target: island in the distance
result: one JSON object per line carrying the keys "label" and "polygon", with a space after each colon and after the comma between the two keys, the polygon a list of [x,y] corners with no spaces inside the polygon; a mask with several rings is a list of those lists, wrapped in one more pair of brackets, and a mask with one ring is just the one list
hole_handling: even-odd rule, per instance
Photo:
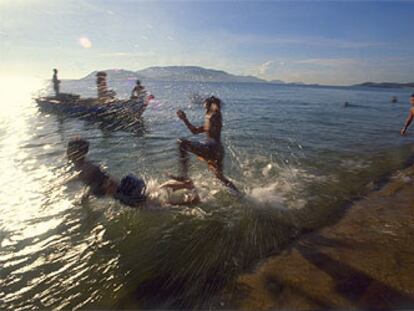
{"label": "island in the distance", "polygon": [[368,87],[389,88],[414,88],[414,82],[410,83],[404,83],[386,82],[377,83],[373,82],[364,82],[366,83],[357,84],[353,86]]}
{"label": "island in the distance", "polygon": [[[221,70],[207,69],[202,67],[192,66],[166,66],[164,67],[150,67],[142,70],[132,71],[121,69],[112,69],[104,70],[108,76],[108,80],[117,81],[115,80],[134,79],[138,79],[150,81],[181,81],[185,82],[189,81],[202,82],[217,82],[224,83],[228,82],[235,83],[269,83],[268,81],[252,76],[241,76],[230,74]],[[95,71],[80,80],[95,80],[96,71]]]}
{"label": "island in the distance", "polygon": [[[109,81],[134,80],[139,79],[145,81],[191,82],[205,82],[228,83],[262,83],[280,85],[307,86],[326,86],[328,85],[308,84],[301,82],[287,82],[280,80],[266,80],[251,75],[245,76],[231,74],[222,70],[210,69],[197,66],[155,66],[136,71],[121,69],[111,69],[103,70],[107,73]],[[342,87],[367,87],[390,88],[414,88],[414,82],[410,83],[384,82],[379,83],[375,82],[366,82]],[[95,80],[97,71],[94,71],[79,80],[82,81]]]}

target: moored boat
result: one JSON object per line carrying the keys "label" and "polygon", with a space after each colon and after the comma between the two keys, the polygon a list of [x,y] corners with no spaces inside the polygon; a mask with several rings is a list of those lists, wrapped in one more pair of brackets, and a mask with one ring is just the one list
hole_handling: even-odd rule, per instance
{"label": "moored boat", "polygon": [[54,112],[67,114],[81,118],[99,121],[106,121],[110,122],[117,121],[124,121],[129,123],[138,121],[144,112],[150,101],[154,97],[151,95],[137,98],[125,99],[112,99],[108,101],[103,101],[96,98],[81,98],[79,95],[62,93],[57,96],[52,96],[36,98],[35,100],[39,106],[44,110]]}

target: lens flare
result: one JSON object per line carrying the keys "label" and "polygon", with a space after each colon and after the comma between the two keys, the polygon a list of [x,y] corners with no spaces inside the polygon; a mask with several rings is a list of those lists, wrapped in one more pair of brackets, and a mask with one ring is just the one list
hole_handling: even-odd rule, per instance
{"label": "lens flare", "polygon": [[89,38],[88,38],[84,36],[83,36],[79,38],[79,44],[84,48],[88,49],[92,47],[92,43]]}

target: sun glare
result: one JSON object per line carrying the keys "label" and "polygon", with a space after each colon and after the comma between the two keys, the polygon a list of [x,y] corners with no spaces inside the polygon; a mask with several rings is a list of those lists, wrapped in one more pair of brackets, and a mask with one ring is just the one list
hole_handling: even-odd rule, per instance
{"label": "sun glare", "polygon": [[27,101],[31,101],[35,93],[41,89],[42,85],[42,81],[39,79],[28,77],[10,77],[0,76],[0,116],[9,118],[19,112],[20,107],[20,103],[27,103]]}

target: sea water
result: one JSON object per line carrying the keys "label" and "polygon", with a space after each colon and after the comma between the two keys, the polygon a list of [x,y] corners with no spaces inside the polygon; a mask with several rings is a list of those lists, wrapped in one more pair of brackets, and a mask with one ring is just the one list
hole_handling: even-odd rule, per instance
{"label": "sea water", "polygon": [[[146,89],[156,97],[133,130],[118,128],[65,115],[58,115],[41,111],[32,98],[45,92],[45,85],[26,84],[26,88],[6,88],[1,92],[0,137],[0,308],[18,310],[36,309],[121,308],[184,308],[207,307],[222,288],[242,272],[253,267],[260,260],[285,248],[304,231],[313,230],[329,224],[340,218],[347,204],[375,188],[375,183],[404,166],[411,159],[414,128],[405,138],[398,135],[409,110],[409,90],[402,89],[319,87],[265,84],[198,83],[182,82],[145,82]],[[215,95],[223,100],[223,123],[222,140],[225,147],[225,173],[243,193],[244,197],[235,197],[217,182],[204,163],[192,158],[190,174],[200,192],[202,203],[193,207],[175,207],[161,204],[132,209],[108,198],[91,198],[86,202],[81,202],[83,185],[67,181],[73,174],[65,156],[66,144],[70,138],[80,136],[90,141],[89,158],[104,167],[117,179],[131,172],[146,180],[151,197],[162,201],[164,193],[157,188],[166,179],[164,172],[176,172],[178,165],[177,138],[203,139],[202,135],[193,136],[176,116],[176,109],[183,109],[194,126],[203,124],[203,107],[189,99],[195,94],[202,96]],[[63,81],[61,90],[95,97],[95,88],[84,81]],[[133,86],[133,81],[110,83],[120,97],[127,98]],[[391,96],[398,96],[399,103],[390,103]]]}

